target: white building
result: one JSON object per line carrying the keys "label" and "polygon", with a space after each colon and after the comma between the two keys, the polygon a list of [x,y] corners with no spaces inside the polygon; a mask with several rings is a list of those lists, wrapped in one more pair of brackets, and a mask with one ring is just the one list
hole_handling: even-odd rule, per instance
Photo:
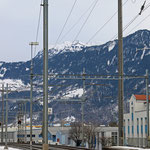
{"label": "white building", "polygon": [[[129,103],[129,113],[125,114],[124,115],[124,138],[125,144],[130,145],[142,147],[145,147],[147,144],[147,114],[146,110],[147,106],[146,99],[146,95],[132,95],[130,100]],[[150,101],[150,96],[149,99]]]}
{"label": "white building", "polygon": [[[118,137],[118,127],[111,127],[100,126],[95,128],[96,135],[95,133],[95,138],[93,139],[95,150],[100,150],[102,149],[102,145],[107,146],[117,145]],[[48,130],[48,142],[51,144],[56,144],[56,143],[60,145],[62,144],[65,145],[76,146],[75,142],[69,137],[69,130],[72,128],[70,127],[49,127]],[[18,131],[18,127],[8,127],[7,132],[8,135],[7,142],[18,142],[18,136],[19,138]],[[32,135],[33,144],[34,143],[42,143],[42,137],[41,132],[42,134],[42,130],[41,126],[33,126]],[[21,142],[22,141],[24,141],[28,143],[30,142],[30,127],[28,126],[27,125],[26,132],[23,131],[22,134],[26,133],[26,135],[20,135]],[[5,142],[5,127],[4,129],[3,138],[3,142]],[[0,143],[1,141],[1,127],[0,129]],[[88,149],[88,144],[86,141],[85,145]]]}

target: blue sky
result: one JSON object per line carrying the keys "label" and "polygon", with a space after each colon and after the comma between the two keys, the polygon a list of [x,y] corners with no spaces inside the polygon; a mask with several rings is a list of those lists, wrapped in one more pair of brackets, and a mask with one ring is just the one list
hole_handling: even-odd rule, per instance
{"label": "blue sky", "polygon": [[[8,61],[6,62],[15,61],[25,61],[30,59],[30,49],[29,42],[35,41],[36,37],[36,33],[39,13],[41,0],[0,0],[0,50],[1,54],[0,57],[0,61]],[[91,14],[85,25],[83,29],[76,40],[78,40],[84,43],[87,43],[94,33],[117,11],[117,0],[98,0],[98,2]],[[49,45],[55,44],[57,39],[73,4],[75,0],[49,0]],[[75,7],[68,21],[60,39],[56,44],[62,43],[65,41],[71,41],[75,40],[75,37],[84,22],[90,11],[81,19],[75,27],[66,37],[62,39],[63,36],[68,30],[80,17],[95,0],[77,0]],[[112,38],[117,32],[117,14],[99,33],[89,42],[94,43],[104,43],[112,39]],[[143,5],[144,0],[128,0],[126,4],[123,8],[123,24],[124,26],[134,17],[139,13],[142,3]],[[148,8],[142,15],[138,17],[124,33],[125,37],[131,29],[135,26],[145,17],[150,13],[150,8]],[[136,28],[131,32],[133,32],[139,29],[150,29],[150,16]],[[42,15],[41,20],[38,40],[40,44],[37,48],[37,52],[42,49]],[[149,0],[147,0],[146,5],[150,2]],[[127,0],[123,0],[123,4],[124,2]]]}

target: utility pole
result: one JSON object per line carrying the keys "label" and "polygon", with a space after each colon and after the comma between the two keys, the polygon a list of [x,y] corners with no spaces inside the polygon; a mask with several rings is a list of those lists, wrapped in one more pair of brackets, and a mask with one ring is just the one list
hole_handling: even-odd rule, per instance
{"label": "utility pole", "polygon": [[82,148],[84,145],[84,110],[85,96],[85,67],[83,70],[83,98],[81,102],[82,116]]}
{"label": "utility pole", "polygon": [[33,98],[33,46],[36,45],[34,46],[38,45],[38,42],[32,42],[28,44],[31,45],[31,61],[30,76],[30,150],[32,150],[32,112]]}
{"label": "utility pole", "polygon": [[118,0],[118,71],[119,75],[118,92],[118,107],[119,113],[118,111],[119,121],[118,131],[119,133],[119,145],[122,146],[123,144],[123,106],[124,94],[123,89],[124,91],[123,78],[123,43],[122,26],[122,0]]}
{"label": "utility pole", "polygon": [[43,65],[43,69],[44,67],[43,74],[43,128],[42,132],[43,130],[42,136],[43,134],[43,150],[48,150],[48,0],[44,0],[43,3],[43,53],[44,55],[43,62],[44,60]]}
{"label": "utility pole", "polygon": [[27,115],[26,110],[26,102],[24,102],[24,107],[25,111],[24,109],[25,114],[24,119],[25,117],[25,137],[24,135],[25,139],[26,140],[24,140],[26,144],[27,140],[27,136],[26,125],[26,113]]}
{"label": "utility pole", "polygon": [[4,84],[2,84],[2,117],[1,130],[1,143],[3,143],[3,133],[4,119]]}
{"label": "utility pole", "polygon": [[149,139],[150,141],[149,132],[149,90],[148,86],[149,82],[148,70],[146,70],[146,95],[147,109],[147,148],[149,145]]}
{"label": "utility pole", "polygon": [[4,149],[7,149],[8,150],[7,139],[8,137],[7,132],[8,118],[8,85],[7,83],[6,90],[6,114],[5,118],[6,116],[5,121],[5,145]]}

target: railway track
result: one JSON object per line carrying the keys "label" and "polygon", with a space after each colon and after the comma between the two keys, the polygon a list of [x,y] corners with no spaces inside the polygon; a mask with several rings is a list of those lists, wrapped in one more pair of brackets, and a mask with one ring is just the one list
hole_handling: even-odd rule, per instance
{"label": "railway track", "polygon": [[[79,147],[74,147],[62,145],[49,145],[49,150],[88,150],[90,149]],[[23,150],[29,150],[30,149],[30,145],[28,144],[14,143],[8,143],[8,146],[13,148],[17,148]],[[41,150],[42,148],[42,144],[33,144],[32,146],[32,150]]]}

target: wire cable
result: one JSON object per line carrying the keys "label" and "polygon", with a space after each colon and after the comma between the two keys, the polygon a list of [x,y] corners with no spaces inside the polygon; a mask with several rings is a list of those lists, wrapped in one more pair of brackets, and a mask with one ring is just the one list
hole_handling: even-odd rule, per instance
{"label": "wire cable", "polygon": [[61,41],[71,32],[80,21],[86,14],[91,8],[96,1],[96,0],[93,2],[92,3],[88,8],[88,9],[85,10],[85,11],[81,16],[70,28],[64,35],[61,39],[60,41]]}
{"label": "wire cable", "polygon": [[131,34],[130,33],[142,23],[149,17],[150,17],[150,14],[147,16],[142,20],[135,26],[125,35]]}
{"label": "wire cable", "polygon": [[[127,25],[123,28],[123,32],[137,19],[140,15],[138,13]],[[114,37],[113,35],[113,39],[112,37],[110,41],[118,39],[117,38],[117,33]],[[143,11],[143,12],[149,8],[150,6],[150,2]]]}
{"label": "wire cable", "polygon": [[[103,25],[97,30],[93,36],[89,39],[87,43],[88,43],[94,38],[95,38],[98,33],[111,21],[118,12],[119,11],[116,11]],[[127,1],[122,5],[124,6],[129,0],[125,0]]]}
{"label": "wire cable", "polygon": [[93,11],[97,4],[99,0],[96,0],[96,1],[90,12],[85,21],[81,27],[79,31],[75,37],[73,42],[76,41],[79,35],[87,22]]}
{"label": "wire cable", "polygon": [[[38,19],[38,23],[37,28],[35,41],[37,42],[38,40],[39,31],[41,18],[42,6],[40,5],[39,15]],[[34,55],[33,56],[37,55],[36,54],[36,47],[35,45]],[[41,0],[41,5],[42,3],[42,1],[44,0]]]}
{"label": "wire cable", "polygon": [[96,35],[109,23],[117,13],[119,11],[115,12],[111,18],[101,26],[102,27],[97,30],[99,31],[96,31],[94,35],[89,39],[87,43],[88,43],[94,38],[95,38]]}
{"label": "wire cable", "polygon": [[68,21],[71,15],[76,4],[77,0],[75,0],[72,7],[66,20],[60,33],[55,43],[55,46],[53,47],[55,47],[59,39],[63,32]]}

